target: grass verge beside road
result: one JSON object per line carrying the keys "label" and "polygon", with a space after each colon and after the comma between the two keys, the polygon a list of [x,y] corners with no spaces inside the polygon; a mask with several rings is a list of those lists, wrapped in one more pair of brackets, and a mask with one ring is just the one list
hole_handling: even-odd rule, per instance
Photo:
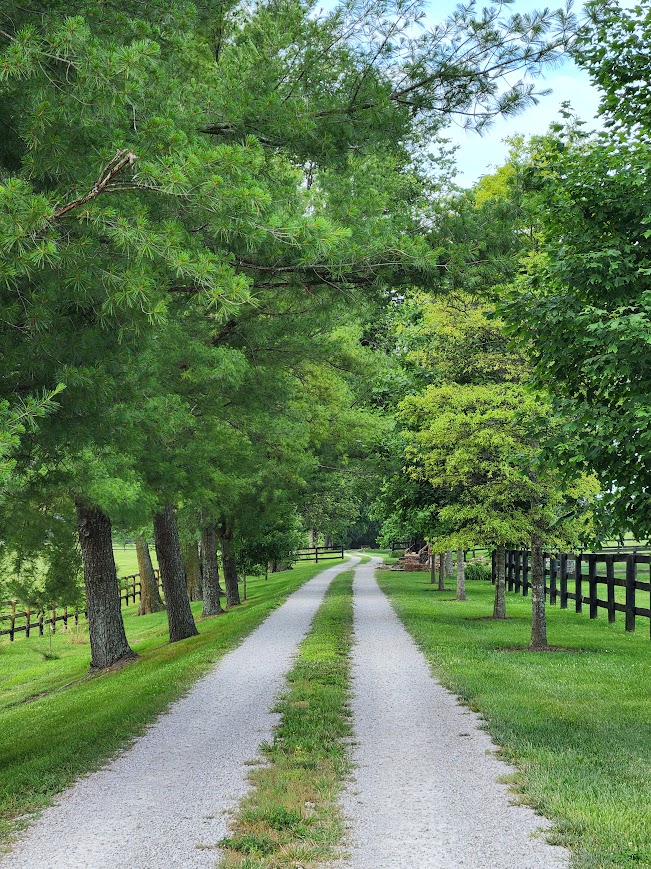
{"label": "grass verge beside road", "polygon": [[647,630],[640,628],[636,634],[625,634],[622,622],[609,626],[605,619],[591,621],[556,607],[548,607],[549,643],[574,651],[543,653],[500,650],[529,644],[531,599],[507,594],[507,622],[486,620],[492,609],[493,586],[485,582],[469,582],[467,602],[445,601],[432,594],[424,576],[379,570],[378,581],[442,682],[487,719],[487,728],[503,750],[503,756],[518,767],[513,784],[530,803],[555,823],[554,841],[572,848],[574,869],[651,868],[651,648]]}
{"label": "grass verge beside road", "polygon": [[219,866],[230,869],[270,869],[281,866],[306,866],[334,857],[344,834],[344,823],[337,801],[337,796],[350,769],[347,740],[352,735],[348,705],[353,616],[352,605],[352,571],[347,571],[333,581],[288,676],[289,686],[276,708],[283,715],[272,744],[261,747],[268,764],[253,770],[250,776],[254,789],[242,802],[233,823],[231,835],[221,843],[225,853]]}
{"label": "grass verge beside road", "polygon": [[[303,564],[290,571],[249,579],[247,602],[222,616],[198,621],[199,635],[171,645],[167,642],[166,613],[137,617],[137,606],[122,610],[130,643],[141,657],[120,671],[88,676],[90,654],[86,636],[58,630],[52,641],[53,657],[49,657],[49,638],[31,638],[0,646],[0,846],[7,841],[25,817],[51,803],[52,796],[101,763],[143,731],[151,721],[249,633],[296,588],[330,565]],[[201,611],[201,603],[192,605],[196,618]]]}

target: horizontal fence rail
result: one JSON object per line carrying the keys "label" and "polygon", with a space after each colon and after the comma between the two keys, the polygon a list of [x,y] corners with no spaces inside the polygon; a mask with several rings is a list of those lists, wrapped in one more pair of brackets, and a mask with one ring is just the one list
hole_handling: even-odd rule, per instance
{"label": "horizontal fence rail", "polygon": [[[33,631],[42,637],[46,627],[50,628],[52,634],[56,633],[57,623],[62,622],[65,631],[71,621],[77,627],[81,618],[87,618],[86,609],[62,607],[18,608],[18,602],[14,600],[0,604],[0,636],[8,636],[12,642],[17,634],[24,633],[28,639]],[[119,578],[120,598],[121,606],[127,606],[131,603],[135,603],[142,595],[142,586],[139,573]],[[161,583],[159,571],[155,568],[154,572],[160,589]]]}
{"label": "horizontal fence rail", "polygon": [[[588,608],[589,618],[597,619],[599,609],[607,610],[609,623],[615,623],[617,611],[623,613],[626,631],[635,631],[637,617],[648,619],[651,636],[651,554],[643,554],[639,551],[615,553],[606,551],[598,553],[581,553],[545,554],[544,559],[545,593],[551,605],[559,604],[562,609],[567,609],[571,600],[574,604],[575,613],[582,613],[584,603]],[[507,591],[528,595],[531,585],[530,553],[526,550],[505,550],[505,578]],[[492,569],[492,581],[496,581],[497,553],[493,552]]]}
{"label": "horizontal fence rail", "polygon": [[296,550],[293,557],[297,561],[313,561],[317,563],[323,560],[344,559],[344,546],[336,547],[308,547]]}

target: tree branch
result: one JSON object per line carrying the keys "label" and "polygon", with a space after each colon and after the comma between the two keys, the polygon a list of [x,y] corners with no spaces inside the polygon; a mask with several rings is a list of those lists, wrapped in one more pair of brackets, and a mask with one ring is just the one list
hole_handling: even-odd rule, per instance
{"label": "tree branch", "polygon": [[126,149],[117,152],[115,156],[102,171],[98,179],[87,194],[68,203],[55,211],[52,219],[59,219],[69,212],[87,203],[103,193],[112,180],[125,166],[133,164],[137,158],[133,152]]}

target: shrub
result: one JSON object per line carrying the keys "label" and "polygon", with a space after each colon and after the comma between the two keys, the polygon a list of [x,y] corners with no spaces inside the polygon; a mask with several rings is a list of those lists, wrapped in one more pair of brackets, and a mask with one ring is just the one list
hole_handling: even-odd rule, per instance
{"label": "shrub", "polygon": [[492,575],[491,567],[487,564],[479,562],[471,562],[465,566],[465,576],[467,580],[472,580],[491,581]]}

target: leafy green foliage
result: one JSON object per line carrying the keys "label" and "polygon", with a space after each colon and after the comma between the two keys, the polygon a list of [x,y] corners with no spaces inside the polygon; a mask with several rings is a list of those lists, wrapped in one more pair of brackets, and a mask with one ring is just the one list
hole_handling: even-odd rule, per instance
{"label": "leafy green foliage", "polygon": [[646,12],[639,6],[625,11],[610,2],[590,4],[589,22],[576,50],[577,61],[585,66],[603,91],[601,109],[612,131],[587,137],[569,118],[566,130],[557,127],[549,137],[533,142],[527,182],[529,205],[540,221],[540,252],[530,258],[525,272],[502,307],[511,334],[525,343],[538,382],[554,390],[556,417],[553,422],[548,452],[551,460],[573,473],[584,467],[594,471],[602,483],[607,535],[631,530],[643,538],[651,532],[651,516],[647,494],[650,481],[647,458],[650,444],[647,350],[651,331],[649,196],[648,118],[642,106],[641,72],[645,55]]}

